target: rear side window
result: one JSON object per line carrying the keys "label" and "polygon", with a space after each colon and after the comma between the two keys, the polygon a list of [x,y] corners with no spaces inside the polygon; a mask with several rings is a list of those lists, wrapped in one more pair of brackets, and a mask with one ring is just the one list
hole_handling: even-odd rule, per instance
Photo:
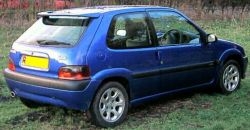
{"label": "rear side window", "polygon": [[46,16],[41,18],[35,23],[22,35],[18,38],[16,42],[26,44],[50,45],[75,45],[83,34],[88,25],[89,21],[89,18],[85,17],[79,17],[59,16]]}
{"label": "rear side window", "polygon": [[136,48],[141,48],[148,47],[152,46],[152,43],[150,39],[149,30],[146,20],[146,16],[145,13],[130,13],[128,14],[124,14],[115,16],[112,21],[108,32],[107,39],[107,43],[109,48],[117,49]]}

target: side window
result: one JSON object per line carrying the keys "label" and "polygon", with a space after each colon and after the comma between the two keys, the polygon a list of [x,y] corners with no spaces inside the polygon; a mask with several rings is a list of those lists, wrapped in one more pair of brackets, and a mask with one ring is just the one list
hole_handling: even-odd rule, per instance
{"label": "side window", "polygon": [[158,41],[158,43],[162,46],[169,45],[188,44],[196,44],[200,42],[200,35],[198,31],[196,30],[194,26],[189,23],[188,22],[184,17],[174,12],[158,11],[152,11],[154,12],[149,12],[149,14],[151,18],[155,28]]}
{"label": "side window", "polygon": [[131,13],[127,14],[124,14],[115,16],[112,21],[108,31],[107,40],[108,47],[115,49],[135,48],[141,48],[148,47],[152,46],[152,43],[150,39],[149,31],[146,20],[146,14],[144,13]]}

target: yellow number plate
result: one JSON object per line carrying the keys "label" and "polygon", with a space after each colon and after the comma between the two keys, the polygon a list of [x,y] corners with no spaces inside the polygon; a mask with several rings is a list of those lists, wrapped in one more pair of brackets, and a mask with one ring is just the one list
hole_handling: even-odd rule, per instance
{"label": "yellow number plate", "polygon": [[45,70],[48,70],[49,62],[48,58],[38,57],[34,56],[30,56],[24,55],[22,58],[22,66],[24,66],[34,68]]}

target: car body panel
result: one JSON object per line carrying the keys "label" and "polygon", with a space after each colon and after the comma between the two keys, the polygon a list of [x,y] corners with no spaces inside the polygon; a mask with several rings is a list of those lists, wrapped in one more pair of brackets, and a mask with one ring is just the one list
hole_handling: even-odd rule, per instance
{"label": "car body panel", "polygon": [[[189,45],[165,47],[159,49],[162,54],[162,64],[160,68],[161,68],[162,72],[162,91],[166,91],[175,89],[179,89],[185,87],[190,87],[196,85],[202,84],[209,83],[214,80],[215,80],[216,77],[214,77],[216,64],[215,65],[215,60],[213,51],[213,46],[204,46],[198,43],[197,45]],[[191,78],[190,75],[194,75]],[[168,86],[170,87],[165,87]]]}

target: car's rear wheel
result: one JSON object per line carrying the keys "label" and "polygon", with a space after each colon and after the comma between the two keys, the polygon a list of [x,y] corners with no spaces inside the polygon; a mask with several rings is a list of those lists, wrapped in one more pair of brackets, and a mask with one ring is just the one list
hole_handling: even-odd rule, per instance
{"label": "car's rear wheel", "polygon": [[241,80],[240,73],[240,68],[238,62],[237,62],[233,60],[229,60],[229,61],[225,63],[220,74],[220,86],[219,84],[221,92],[225,94],[229,94],[236,90],[240,85]]}
{"label": "car's rear wheel", "polygon": [[26,107],[31,108],[37,108],[43,106],[43,104],[38,103],[27,99],[23,98],[20,97],[20,100]]}
{"label": "car's rear wheel", "polygon": [[113,127],[123,122],[127,115],[128,107],[128,96],[126,91],[122,84],[121,84],[117,82],[109,82],[105,84],[98,90],[98,91],[90,108],[89,113],[92,122],[97,125],[103,127]]}

